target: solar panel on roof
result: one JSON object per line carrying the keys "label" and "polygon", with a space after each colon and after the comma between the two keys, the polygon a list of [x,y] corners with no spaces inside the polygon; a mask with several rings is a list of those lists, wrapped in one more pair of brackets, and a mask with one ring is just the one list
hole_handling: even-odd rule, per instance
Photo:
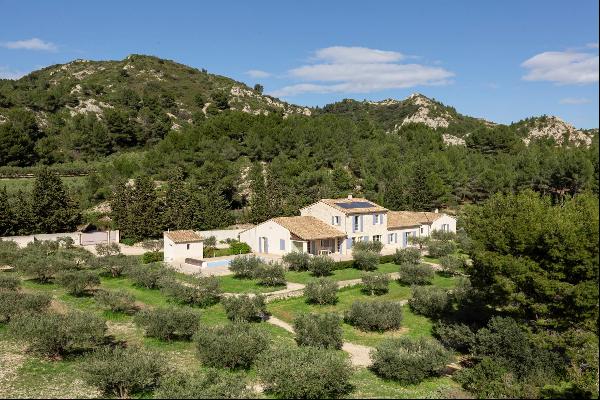
{"label": "solar panel on roof", "polygon": [[356,202],[338,203],[334,203],[338,206],[345,209],[363,208],[367,208],[374,207],[373,203],[361,201]]}

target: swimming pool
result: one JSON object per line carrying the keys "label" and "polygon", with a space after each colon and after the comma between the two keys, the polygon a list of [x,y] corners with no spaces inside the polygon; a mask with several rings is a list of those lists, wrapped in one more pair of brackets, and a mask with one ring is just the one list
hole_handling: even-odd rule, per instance
{"label": "swimming pool", "polygon": [[224,260],[219,260],[205,263],[204,267],[212,267],[229,266],[231,262],[231,259],[222,259]]}

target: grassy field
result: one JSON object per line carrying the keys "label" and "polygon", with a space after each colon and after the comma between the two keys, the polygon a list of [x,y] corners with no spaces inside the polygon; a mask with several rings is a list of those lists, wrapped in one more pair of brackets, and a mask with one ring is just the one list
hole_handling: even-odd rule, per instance
{"label": "grassy field", "polygon": [[[26,192],[32,191],[35,180],[34,178],[22,178],[8,179],[2,178],[0,181],[0,188],[5,187],[9,196],[13,195],[19,190]],[[76,176],[74,177],[63,177],[61,178],[65,185],[69,188],[71,192],[76,193],[85,183],[86,176]]]}
{"label": "grassy field", "polygon": [[[342,289],[338,292],[338,302],[334,305],[317,305],[307,303],[305,298],[301,297],[277,301],[268,304],[268,310],[275,316],[287,322],[293,322],[294,318],[302,313],[317,313],[334,312],[342,314],[351,307],[352,303],[357,300],[408,300],[411,296],[411,288],[396,281],[391,281],[389,287],[389,293],[379,296],[370,296],[363,293],[360,286],[355,286]],[[404,334],[412,336],[431,335],[431,320],[412,313],[407,305],[403,308],[404,314],[403,327],[395,332],[378,333],[370,332],[363,332],[347,324],[343,324],[344,339],[354,343],[371,346],[376,345],[386,338]],[[441,276],[436,274],[433,285],[446,288],[454,287],[455,279]]]}
{"label": "grassy field", "polygon": [[[5,327],[0,323],[0,397],[67,397],[90,398],[102,396],[94,388],[85,384],[79,368],[84,360],[80,357],[68,357],[59,361],[46,360],[27,352],[25,345],[8,337]],[[186,341],[163,342],[144,336],[144,331],[133,323],[133,316],[105,311],[91,296],[75,297],[68,294],[62,287],[55,284],[42,284],[25,278],[22,282],[23,290],[33,292],[45,292],[53,296],[53,307],[59,309],[76,309],[97,314],[107,320],[108,334],[115,339],[137,344],[159,351],[164,355],[172,368],[189,371],[203,368],[197,357],[193,343]],[[380,398],[445,397],[461,391],[458,385],[448,378],[443,377],[429,380],[414,386],[404,386],[394,382],[384,381],[367,369],[356,369],[352,379],[353,390],[348,397],[355,398],[361,397]],[[340,290],[338,303],[334,306],[316,306],[307,304],[303,297],[269,303],[268,309],[273,315],[290,322],[301,312],[324,312],[329,311],[344,312],[355,299],[375,299],[362,293],[359,286]],[[385,338],[401,335],[430,335],[432,322],[426,318],[412,314],[408,307],[404,307],[403,329],[389,333],[364,333],[348,325],[343,326],[345,340],[355,343],[373,346]],[[102,277],[100,288],[113,290],[122,289],[132,294],[141,308],[149,308],[167,306],[179,307],[160,292],[135,286],[130,279]],[[220,278],[223,291],[246,292],[265,290],[259,286],[255,280],[241,280],[229,276]],[[225,323],[227,319],[223,307],[218,304],[206,309],[198,309],[201,324],[212,325]],[[275,341],[283,341],[293,346],[293,334],[268,323],[260,323],[259,327]],[[411,288],[394,281],[390,283],[390,293],[377,298],[402,300],[410,298]],[[360,278],[360,271],[349,269],[335,272],[334,279],[339,280]],[[451,288],[455,280],[437,275],[433,284]],[[313,278],[307,273],[288,273],[300,283]],[[398,268],[391,264],[380,265],[380,271],[393,272]],[[255,371],[251,369],[245,372],[251,381],[255,376]]]}
{"label": "grassy field", "polygon": [[[327,278],[337,281],[357,279],[361,278],[362,271],[352,268],[345,268],[347,269],[335,270],[332,275]],[[286,281],[304,284],[315,278],[310,272],[306,271],[301,272],[289,271],[286,274]],[[398,271],[398,266],[390,263],[380,264],[378,268],[379,272],[389,273]]]}

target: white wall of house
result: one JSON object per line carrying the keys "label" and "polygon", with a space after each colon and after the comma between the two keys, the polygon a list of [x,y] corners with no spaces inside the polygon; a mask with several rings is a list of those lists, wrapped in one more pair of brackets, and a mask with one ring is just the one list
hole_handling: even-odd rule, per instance
{"label": "white wall of house", "polygon": [[[342,243],[341,250],[342,254],[349,254],[351,250],[352,237],[356,241],[362,241],[366,240],[370,241],[374,240],[374,237],[379,237],[381,241],[385,243],[387,228],[387,212],[382,212],[363,214],[346,214],[322,202],[318,202],[304,208],[300,211],[302,216],[312,216],[343,231],[347,235],[347,239]],[[354,225],[355,220],[354,216],[358,216],[358,223],[356,227]],[[374,215],[377,215],[377,219],[374,219]]]}
{"label": "white wall of house", "polygon": [[445,214],[442,214],[440,218],[436,219],[431,225],[431,231],[436,230],[444,230],[445,227],[449,232],[456,232],[456,219]]}
{"label": "white wall of house", "polygon": [[403,248],[410,245],[408,237],[413,236],[419,236],[420,229],[419,225],[414,227],[410,227],[388,230],[384,239],[384,248],[392,249],[395,248]]}
{"label": "white wall of house", "polygon": [[[253,252],[260,253],[264,253],[282,255],[289,253],[293,250],[290,231],[285,228],[274,221],[270,220],[256,226],[240,233],[240,241],[247,243],[251,247]],[[266,239],[266,247],[265,244],[265,237]]]}
{"label": "white wall of house", "polygon": [[362,241],[372,241],[377,239],[385,244],[387,231],[387,213],[383,212],[376,212],[378,213],[358,214],[350,214],[345,217],[347,230],[346,229],[347,238],[345,246],[347,254],[351,251],[352,243]]}
{"label": "white wall of house", "polygon": [[181,243],[175,243],[164,234],[163,236],[164,242],[164,260],[167,262],[173,262],[177,261],[182,262],[187,258],[191,258],[199,260],[203,258],[203,242]]}

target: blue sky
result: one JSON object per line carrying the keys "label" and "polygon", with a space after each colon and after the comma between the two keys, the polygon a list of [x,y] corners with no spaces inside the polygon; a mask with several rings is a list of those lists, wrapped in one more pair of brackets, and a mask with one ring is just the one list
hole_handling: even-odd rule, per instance
{"label": "blue sky", "polygon": [[360,1],[239,1],[235,2],[149,1],[53,2],[0,0],[0,77],[14,78],[41,67],[78,58],[98,60],[121,59],[132,53],[156,55],[252,84],[262,83],[265,91],[297,104],[322,105],[346,98],[377,100],[388,98],[404,98],[415,91],[453,106],[461,113],[505,123],[540,114],[556,115],[582,128],[598,127],[598,1],[425,1],[421,2],[387,1],[372,2]]}

